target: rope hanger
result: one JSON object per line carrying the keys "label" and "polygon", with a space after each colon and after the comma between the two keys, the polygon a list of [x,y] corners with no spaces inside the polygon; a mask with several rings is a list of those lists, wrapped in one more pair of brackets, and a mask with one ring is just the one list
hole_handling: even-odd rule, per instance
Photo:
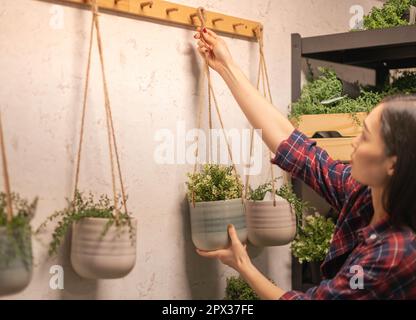
{"label": "rope hanger", "polygon": [[5,189],[6,199],[7,221],[7,223],[11,223],[13,218],[13,214],[12,201],[10,185],[9,175],[8,171],[7,158],[4,140],[4,136],[1,115],[1,111],[0,114],[0,141],[2,158],[3,172],[4,183]]}
{"label": "rope hanger", "polygon": [[76,194],[78,189],[80,169],[80,163],[82,151],[85,123],[85,118],[89,85],[90,72],[94,33],[94,28],[97,33],[97,42],[99,53],[105,101],[104,105],[106,114],[106,121],[107,135],[109,147],[109,152],[111,168],[112,188],[113,192],[114,208],[113,214],[117,217],[119,216],[118,202],[118,198],[116,190],[116,169],[118,174],[122,197],[122,203],[125,213],[128,213],[126,201],[126,197],[124,185],[121,172],[121,168],[112,115],[104,61],[102,41],[99,20],[99,14],[96,0],[91,0],[92,21],[91,25],[88,58],[84,91],[83,105],[81,123],[79,145],[77,154],[77,158],[75,178],[73,198],[75,201]]}
{"label": "rope hanger", "polygon": [[[273,105],[273,99],[272,99],[268,68],[267,67],[264,51],[264,38],[263,27],[258,26],[255,30],[256,37],[259,45],[259,63],[257,79],[257,90],[261,91],[260,90],[260,81],[262,82],[263,96]],[[273,206],[276,206],[276,190],[275,179],[274,174],[273,165],[270,161],[270,171],[272,188],[273,200]],[[254,134],[254,129],[255,128],[251,127],[250,135],[249,162],[251,168],[251,161],[253,152]],[[247,174],[245,181],[245,199],[247,199],[249,185],[250,175],[251,174]],[[270,150],[269,154],[270,158],[274,158],[274,154]]]}
{"label": "rope hanger", "polygon": [[[232,153],[232,150],[226,134],[223,120],[221,114],[217,99],[212,85],[212,81],[209,64],[207,59],[205,57],[205,72],[207,77],[208,87],[208,107],[209,127],[208,154],[209,163],[212,163],[212,143],[211,139],[212,129],[212,102],[214,102],[215,109],[221,126],[223,135],[227,146],[227,151],[231,161],[234,174],[236,178],[238,178],[238,174]],[[198,18],[200,19],[201,25],[200,33],[206,26],[204,15],[205,8],[199,7],[197,11]],[[199,134],[196,139],[195,161],[193,173],[196,174],[198,165],[199,145]],[[198,125],[198,129],[201,129],[203,107],[201,103],[199,108]],[[193,190],[192,195],[192,202],[194,208],[195,206],[195,193]],[[201,38],[203,42],[202,33]]]}

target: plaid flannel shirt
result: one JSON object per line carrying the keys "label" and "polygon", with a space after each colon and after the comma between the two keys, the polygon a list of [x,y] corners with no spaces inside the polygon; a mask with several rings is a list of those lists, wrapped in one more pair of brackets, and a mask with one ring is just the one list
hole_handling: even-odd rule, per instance
{"label": "plaid flannel shirt", "polygon": [[373,212],[371,192],[370,188],[360,184],[351,177],[351,166],[331,159],[327,152],[317,146],[315,142],[309,139],[301,132],[294,130],[290,137],[279,145],[275,158],[271,162],[292,174],[293,177],[303,181],[328,201],[331,206],[339,212],[336,228],[330,248],[325,260],[321,266],[321,270],[324,278],[320,285],[312,288],[304,293],[296,291],[290,291],[284,294],[281,299],[286,300],[315,299],[416,299],[416,242],[415,233],[408,227],[396,228],[387,219],[373,226],[369,225]]}

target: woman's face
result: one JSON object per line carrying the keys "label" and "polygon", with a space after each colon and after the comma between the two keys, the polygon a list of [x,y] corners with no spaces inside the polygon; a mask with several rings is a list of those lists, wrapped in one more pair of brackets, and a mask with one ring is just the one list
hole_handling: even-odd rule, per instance
{"label": "woman's face", "polygon": [[364,128],[362,134],[354,139],[352,144],[353,148],[353,152],[351,156],[351,161],[352,169],[351,173],[353,178],[362,184],[372,187],[379,188],[383,188],[386,184],[389,177],[393,175],[394,171],[395,157],[387,157],[385,151],[385,144],[382,138],[381,131],[381,116],[383,108],[382,103],[372,111],[364,121]]}

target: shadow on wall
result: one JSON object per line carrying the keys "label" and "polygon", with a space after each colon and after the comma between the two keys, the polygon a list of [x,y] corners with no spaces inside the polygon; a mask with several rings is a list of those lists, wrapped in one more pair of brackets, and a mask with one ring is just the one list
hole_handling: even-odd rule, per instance
{"label": "shadow on wall", "polygon": [[64,300],[79,299],[88,300],[92,300],[97,299],[98,284],[98,280],[90,280],[84,279],[77,275],[73,269],[71,264],[70,257],[70,240],[72,236],[72,228],[70,233],[68,232],[67,236],[61,248],[60,254],[58,258],[58,264],[62,266],[64,270],[65,278],[65,283],[64,290],[60,290],[60,299]]}
{"label": "shadow on wall", "polygon": [[189,206],[187,198],[185,197],[181,204],[181,211],[183,220],[184,240],[184,253],[185,260],[184,262],[189,291],[192,299],[202,300],[211,299],[219,299],[220,290],[218,265],[217,261],[201,257],[196,253],[196,249],[192,241]]}

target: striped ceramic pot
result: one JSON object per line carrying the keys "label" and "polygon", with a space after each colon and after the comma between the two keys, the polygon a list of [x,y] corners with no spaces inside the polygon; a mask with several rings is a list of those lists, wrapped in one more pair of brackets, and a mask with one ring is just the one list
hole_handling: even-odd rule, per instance
{"label": "striped ceramic pot", "polygon": [[241,198],[232,200],[205,202],[197,202],[194,207],[192,203],[189,204],[190,208],[190,214],[192,234],[192,239],[194,244],[199,250],[210,251],[226,248],[229,246],[230,242],[227,229],[229,224],[233,224],[236,229],[238,237],[242,243],[247,241],[247,233],[245,211],[244,205]]}
{"label": "striped ceramic pot", "polygon": [[30,233],[29,231],[24,237],[17,237],[8,234],[6,227],[0,227],[0,295],[6,295],[15,294],[25,289],[31,281],[32,275],[32,245]]}
{"label": "striped ceramic pot", "polygon": [[247,216],[248,238],[251,243],[257,247],[274,246],[279,246],[288,244],[293,240],[296,234],[296,216],[289,203],[283,199],[276,201],[276,206],[273,206],[273,201],[247,201],[246,204]]}
{"label": "striped ceramic pot", "polygon": [[132,270],[135,265],[136,259],[136,242],[137,220],[132,218],[131,222],[133,229],[133,239],[130,239],[130,231],[127,225],[118,227],[113,224],[103,236],[103,234],[109,219],[99,218],[84,218],[73,225],[71,248],[71,263],[77,274],[84,278],[91,279],[110,279],[121,278],[127,275]]}

